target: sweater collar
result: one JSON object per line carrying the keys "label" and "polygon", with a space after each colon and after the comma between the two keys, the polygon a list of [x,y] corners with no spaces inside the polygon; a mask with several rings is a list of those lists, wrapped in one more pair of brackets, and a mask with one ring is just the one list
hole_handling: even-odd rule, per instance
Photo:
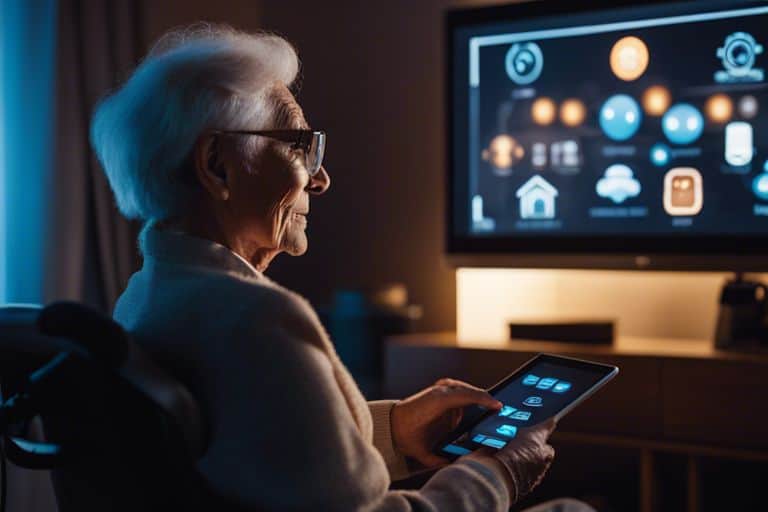
{"label": "sweater collar", "polygon": [[150,223],[143,229],[138,240],[145,262],[157,261],[166,263],[197,267],[201,267],[207,270],[224,272],[248,279],[260,279],[263,275],[245,259],[228,248],[220,244],[210,240],[193,236],[182,232],[158,228]]}

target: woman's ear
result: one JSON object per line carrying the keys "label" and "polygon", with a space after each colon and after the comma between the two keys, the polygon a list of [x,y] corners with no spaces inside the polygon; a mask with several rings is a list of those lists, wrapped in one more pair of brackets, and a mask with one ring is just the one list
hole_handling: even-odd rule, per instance
{"label": "woman's ear", "polygon": [[214,134],[209,134],[198,139],[193,150],[195,172],[198,180],[203,188],[214,200],[227,200],[230,193],[226,177],[226,170],[224,166],[219,138]]}

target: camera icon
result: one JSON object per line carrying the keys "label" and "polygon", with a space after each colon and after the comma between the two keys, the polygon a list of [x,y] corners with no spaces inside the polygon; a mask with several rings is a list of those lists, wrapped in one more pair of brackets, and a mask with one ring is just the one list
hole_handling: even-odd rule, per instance
{"label": "camera icon", "polygon": [[511,46],[506,55],[505,62],[506,71],[511,80],[520,85],[528,85],[534,82],[540,75],[543,69],[543,54],[539,46],[533,42],[526,42],[524,43],[516,43]]}
{"label": "camera icon", "polygon": [[727,37],[722,47],[718,48],[716,55],[721,59],[724,69],[716,72],[714,76],[715,81],[719,83],[750,82],[758,82],[764,80],[764,70],[755,68],[756,57],[763,53],[763,46],[757,42],[753,36],[745,32],[735,32]]}

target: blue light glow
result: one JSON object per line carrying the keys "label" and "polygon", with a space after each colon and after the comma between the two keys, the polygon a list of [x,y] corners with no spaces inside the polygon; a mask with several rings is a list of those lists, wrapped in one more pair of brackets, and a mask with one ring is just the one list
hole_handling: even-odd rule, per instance
{"label": "blue light glow", "polygon": [[615,141],[626,141],[636,134],[641,125],[642,115],[638,103],[631,97],[625,94],[617,94],[609,98],[603,105],[600,112],[599,123],[606,136]]}
{"label": "blue light glow", "polygon": [[0,5],[0,111],[0,302],[20,302],[37,303],[43,300],[43,280],[48,196],[53,165],[54,87],[54,61],[56,34],[56,0],[42,0],[34,2],[23,0],[1,0]]}
{"label": "blue light glow", "polygon": [[752,188],[755,195],[760,199],[764,201],[768,201],[768,173],[762,173],[755,177],[752,183]]}
{"label": "blue light glow", "polygon": [[670,25],[692,23],[714,20],[756,15],[768,13],[768,7],[757,7],[722,11],[648,19],[644,20],[630,21],[562,28],[473,37],[469,41],[470,64],[469,69],[469,87],[478,87],[480,81],[479,49],[484,46],[510,44],[521,41],[539,40],[632,30],[647,27],[658,27]]}
{"label": "blue light glow", "polygon": [[[5,189],[5,153],[4,149],[5,143],[5,99],[4,90],[0,87],[0,303],[7,302],[6,293],[6,270],[7,266],[6,257],[6,223],[4,201],[6,196]],[[4,10],[0,4],[0,84],[5,84],[4,73],[5,66],[4,62],[5,44],[3,34],[7,33],[4,23]]]}
{"label": "blue light glow", "polygon": [[650,154],[650,158],[653,164],[659,167],[663,167],[667,165],[670,161],[671,157],[670,150],[668,146],[662,143],[657,143],[651,147]]}
{"label": "blue light glow", "polygon": [[697,108],[687,103],[676,104],[666,112],[662,119],[662,129],[667,137],[673,144],[682,145],[693,143],[703,134],[704,122],[703,117]]}

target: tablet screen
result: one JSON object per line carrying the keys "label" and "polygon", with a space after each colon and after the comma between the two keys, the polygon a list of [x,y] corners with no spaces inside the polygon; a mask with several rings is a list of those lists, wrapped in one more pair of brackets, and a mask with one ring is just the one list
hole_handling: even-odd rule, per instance
{"label": "tablet screen", "polygon": [[447,442],[442,443],[438,450],[440,455],[452,458],[469,453],[481,446],[499,449],[516,436],[519,429],[540,423],[548,418],[561,416],[571,407],[588,396],[617,373],[616,367],[541,354],[490,390],[491,394],[504,405],[500,411],[492,413],[485,412],[479,419],[475,419],[469,426],[464,420]]}

